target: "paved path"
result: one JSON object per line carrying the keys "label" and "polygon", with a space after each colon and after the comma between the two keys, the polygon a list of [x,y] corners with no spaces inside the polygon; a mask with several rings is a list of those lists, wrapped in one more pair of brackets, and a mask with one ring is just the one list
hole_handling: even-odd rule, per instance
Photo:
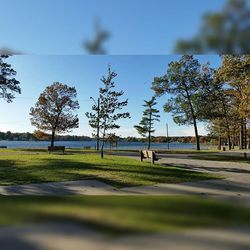
{"label": "paved path", "polygon": [[[250,164],[246,163],[226,162],[220,162],[191,159],[184,155],[161,155],[162,159],[158,163],[174,166],[178,166],[189,170],[205,172],[218,174],[227,178],[220,180],[212,180],[178,184],[160,184],[152,186],[145,186],[117,189],[111,186],[96,180],[88,180],[52,183],[31,184],[12,186],[0,186],[0,194],[5,195],[69,195],[73,194],[88,195],[201,195],[214,196],[226,199],[241,201],[250,205]],[[127,155],[127,157],[134,157],[134,155]]]}
{"label": "paved path", "polygon": [[[70,249],[107,250],[131,250],[137,249],[180,250],[208,250],[212,249],[229,250],[245,250],[250,249],[250,228],[234,228],[217,230],[213,229],[187,230],[183,232],[140,235],[130,235],[114,238],[78,225],[70,224],[44,224],[28,226],[10,227],[0,227],[0,240],[1,250],[66,250]],[[35,184],[0,187],[0,194],[7,195],[69,195],[73,194],[92,195],[185,195],[196,195],[209,196],[232,201],[250,206],[250,164],[242,163],[193,160],[184,155],[169,155],[162,158],[159,163],[177,166],[191,170],[220,174],[226,177],[224,180],[214,180],[177,184],[160,184],[152,186],[134,187],[118,189],[111,186],[95,180],[87,180],[67,182]]]}
{"label": "paved path", "polygon": [[159,184],[152,186],[142,186],[117,189],[111,186],[96,180],[88,180],[50,183],[32,184],[12,186],[0,186],[0,194],[5,195],[71,195],[75,194],[86,195],[203,195],[216,197],[224,199],[238,201],[250,205],[250,164],[242,163],[205,161],[181,158],[170,157],[161,159],[159,163],[177,166],[191,170],[220,174],[226,177],[226,179],[220,180],[211,180],[177,184]]}

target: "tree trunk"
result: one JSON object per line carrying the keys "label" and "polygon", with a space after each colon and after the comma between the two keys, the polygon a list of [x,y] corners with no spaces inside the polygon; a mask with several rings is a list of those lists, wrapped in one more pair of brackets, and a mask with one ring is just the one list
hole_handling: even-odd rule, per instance
{"label": "tree trunk", "polygon": [[196,119],[197,118],[193,117],[194,125],[195,134],[196,140],[197,150],[200,150],[200,143],[199,138],[197,124]]}
{"label": "tree trunk", "polygon": [[244,149],[247,149],[247,121],[245,117],[244,122]]}
{"label": "tree trunk", "polygon": [[99,147],[100,143],[99,134],[97,137],[96,148],[96,150],[99,151],[100,145]]}
{"label": "tree trunk", "polygon": [[101,152],[101,157],[103,160],[104,156],[104,143],[102,143]]}
{"label": "tree trunk", "polygon": [[104,156],[104,137],[102,141],[101,152],[101,157],[103,160]]}
{"label": "tree trunk", "polygon": [[232,145],[230,131],[230,127],[228,119],[226,119],[226,124],[227,134],[228,142],[229,150],[233,149],[232,148]]}
{"label": "tree trunk", "polygon": [[228,135],[228,140],[229,150],[233,149],[232,148],[232,145],[230,135]]}
{"label": "tree trunk", "polygon": [[148,151],[150,149],[151,145],[151,136],[152,122],[152,113],[149,114],[149,119],[150,123],[149,127],[148,142]]}
{"label": "tree trunk", "polygon": [[55,131],[53,128],[52,132],[51,141],[51,147],[54,147],[55,135]]}
{"label": "tree trunk", "polygon": [[105,129],[103,135],[102,140],[101,153],[101,157],[103,160],[104,156],[104,147],[105,133],[106,132]]}
{"label": "tree trunk", "polygon": [[243,119],[241,119],[240,131],[239,144],[239,149],[244,149],[244,130]]}
{"label": "tree trunk", "polygon": [[221,150],[222,146],[222,139],[220,135],[218,138],[218,150]]}
{"label": "tree trunk", "polygon": [[149,132],[148,141],[148,150],[150,150],[151,146],[151,132]]}
{"label": "tree trunk", "polygon": [[188,99],[189,103],[192,116],[193,120],[194,127],[196,140],[196,146],[197,148],[195,149],[200,150],[200,143],[198,131],[196,117],[193,106],[191,100],[191,99],[189,95],[188,90],[186,90],[186,92]]}
{"label": "tree trunk", "polygon": [[96,119],[98,119],[97,130],[97,141],[96,150],[99,151],[100,145],[100,98],[98,98],[98,108],[97,106],[98,110],[97,114],[98,118]]}
{"label": "tree trunk", "polygon": [[250,149],[250,138],[248,136],[247,148]]}

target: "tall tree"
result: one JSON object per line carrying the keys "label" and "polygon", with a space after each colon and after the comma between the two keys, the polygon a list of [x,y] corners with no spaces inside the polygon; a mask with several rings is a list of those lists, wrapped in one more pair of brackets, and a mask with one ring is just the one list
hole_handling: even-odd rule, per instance
{"label": "tall tree", "polygon": [[88,40],[84,42],[84,47],[89,54],[94,54],[98,55],[102,54],[106,54],[106,50],[103,48],[103,44],[110,38],[110,33],[106,30],[101,27],[100,22],[101,21],[97,20],[95,22],[95,36],[93,40],[91,41]]}
{"label": "tall tree", "polygon": [[100,103],[99,119],[100,131],[102,136],[101,155],[103,159],[103,151],[104,147],[105,139],[109,132],[115,129],[119,129],[121,127],[116,122],[121,119],[130,118],[130,114],[127,112],[121,112],[122,109],[128,105],[128,99],[124,101],[118,100],[123,96],[124,92],[115,90],[115,84],[114,80],[117,76],[117,73],[111,69],[110,65],[108,68],[108,72],[107,76],[103,76],[101,80],[104,85],[103,87],[99,89]]}
{"label": "tall tree", "polygon": [[2,55],[0,55],[0,98],[2,98],[8,102],[9,104],[15,97],[15,93],[21,94],[20,82],[15,78],[16,74],[16,72],[12,67],[11,65],[4,61],[10,56]]}
{"label": "tall tree", "polygon": [[216,70],[216,77],[221,81],[227,83],[228,88],[228,92],[231,96],[233,104],[237,109],[238,115],[240,119],[239,127],[240,129],[240,148],[244,149],[246,146],[246,135],[247,131],[246,126],[246,120],[250,118],[250,55],[243,55],[235,56],[231,55],[227,55],[222,57],[222,66]]}
{"label": "tall tree", "polygon": [[209,121],[209,125],[210,133],[218,136],[218,149],[221,149],[221,143],[223,138],[226,138],[228,143],[229,149],[230,151],[235,144],[236,144],[235,137],[235,131],[238,129],[239,119],[238,113],[233,104],[230,95],[227,95],[227,91],[225,89],[223,94],[223,92],[222,91],[219,101],[214,107],[219,115],[215,117]]}
{"label": "tall tree", "polygon": [[34,107],[31,108],[30,112],[32,125],[36,126],[40,130],[47,132],[47,131],[51,131],[51,146],[54,147],[55,133],[61,133],[70,132],[70,130],[74,128],[78,128],[79,124],[78,116],[73,113],[79,108],[79,104],[77,100],[77,93],[75,87],[70,87],[64,84],[56,82],[49,86],[41,93],[37,102]]}
{"label": "tall tree", "polygon": [[173,112],[174,122],[179,125],[193,125],[196,139],[197,150],[200,150],[200,146],[197,122],[206,120],[211,114],[210,109],[214,91],[213,88],[216,86],[212,84],[213,76],[213,71],[206,65],[201,66],[197,59],[192,56],[185,55],[179,61],[171,62],[168,66],[167,73],[161,77],[155,77],[151,87],[155,92],[156,96],[161,96],[165,94],[174,95],[167,102],[164,107],[165,112]]}
{"label": "tall tree", "polygon": [[151,100],[148,101],[144,100],[144,104],[143,107],[147,108],[144,110],[142,119],[139,124],[134,126],[138,133],[144,137],[148,137],[148,149],[152,148],[151,147],[151,135],[155,132],[154,127],[154,123],[155,121],[159,121],[160,115],[158,114],[159,112],[159,110],[155,108],[155,105],[157,105],[156,98],[152,96]]}
{"label": "tall tree", "polygon": [[224,8],[220,12],[214,13],[210,13],[206,14],[203,18],[201,27],[197,35],[193,39],[187,40],[181,40],[177,42],[176,46],[175,51],[180,54],[204,54],[208,53],[225,54],[249,54],[250,50],[249,37],[250,28],[249,24],[250,18],[250,12],[249,5],[247,0],[228,0]]}
{"label": "tall tree", "polygon": [[96,138],[96,150],[99,151],[100,143],[100,99],[99,97],[96,104],[96,102],[93,97],[90,98],[94,101],[94,105],[92,107],[92,112],[86,112],[85,114],[89,121],[89,124],[92,128],[94,130],[92,135]]}

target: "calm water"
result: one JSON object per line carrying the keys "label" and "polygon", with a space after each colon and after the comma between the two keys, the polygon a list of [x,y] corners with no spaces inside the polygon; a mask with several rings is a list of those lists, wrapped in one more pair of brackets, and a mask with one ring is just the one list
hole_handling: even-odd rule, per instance
{"label": "calm water", "polygon": [[[6,146],[9,148],[47,148],[50,144],[50,142],[46,141],[0,141],[0,146]],[[58,141],[54,144],[60,146],[65,146],[68,148],[81,148],[87,146],[91,146],[94,150],[96,143],[95,141]],[[118,145],[117,149],[143,149],[147,148],[147,143],[133,142],[119,142]],[[195,149],[196,144],[188,143],[170,143],[170,149]],[[152,143],[152,148],[155,149],[167,149],[167,143]],[[202,145],[202,148],[209,148],[209,145]],[[109,148],[109,144],[107,144],[105,148]]]}

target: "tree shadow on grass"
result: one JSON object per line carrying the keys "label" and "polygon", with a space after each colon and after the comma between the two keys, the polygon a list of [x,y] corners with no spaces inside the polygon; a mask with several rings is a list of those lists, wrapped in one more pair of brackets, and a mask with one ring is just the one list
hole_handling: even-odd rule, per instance
{"label": "tree shadow on grass", "polygon": [[[200,173],[196,171],[185,170],[170,166],[161,166],[157,165],[153,166],[149,164],[133,165],[118,163],[112,159],[108,159],[108,161],[100,163],[89,163],[78,161],[71,160],[67,159],[51,159],[49,160],[44,160],[44,164],[43,170],[50,171],[53,169],[58,175],[64,175],[65,173],[69,174],[68,178],[77,180],[78,179],[80,180],[88,178],[94,178],[116,187],[118,188],[123,187],[127,187],[140,185],[145,182],[149,184],[162,183],[168,182],[171,183],[177,183],[190,181],[203,180],[207,180],[212,178],[216,179],[216,176],[208,175],[204,173]],[[72,170],[74,173],[73,175]]]}
{"label": "tree shadow on grass", "polygon": [[194,171],[185,170],[174,167],[156,166],[152,166],[149,164],[141,164],[137,162],[134,166],[133,163],[128,162],[124,163],[119,163],[119,159],[106,159],[102,162],[91,162],[77,161],[65,158],[58,159],[48,158],[43,159],[39,159],[39,164],[35,163],[25,167],[20,166],[20,160],[18,161],[0,160],[0,181],[2,185],[11,184],[39,183],[44,182],[54,182],[76,180],[82,180],[88,178],[94,178],[118,188],[134,186],[145,184],[152,184],[166,182],[173,183],[177,183],[190,181],[211,179],[212,176]]}

